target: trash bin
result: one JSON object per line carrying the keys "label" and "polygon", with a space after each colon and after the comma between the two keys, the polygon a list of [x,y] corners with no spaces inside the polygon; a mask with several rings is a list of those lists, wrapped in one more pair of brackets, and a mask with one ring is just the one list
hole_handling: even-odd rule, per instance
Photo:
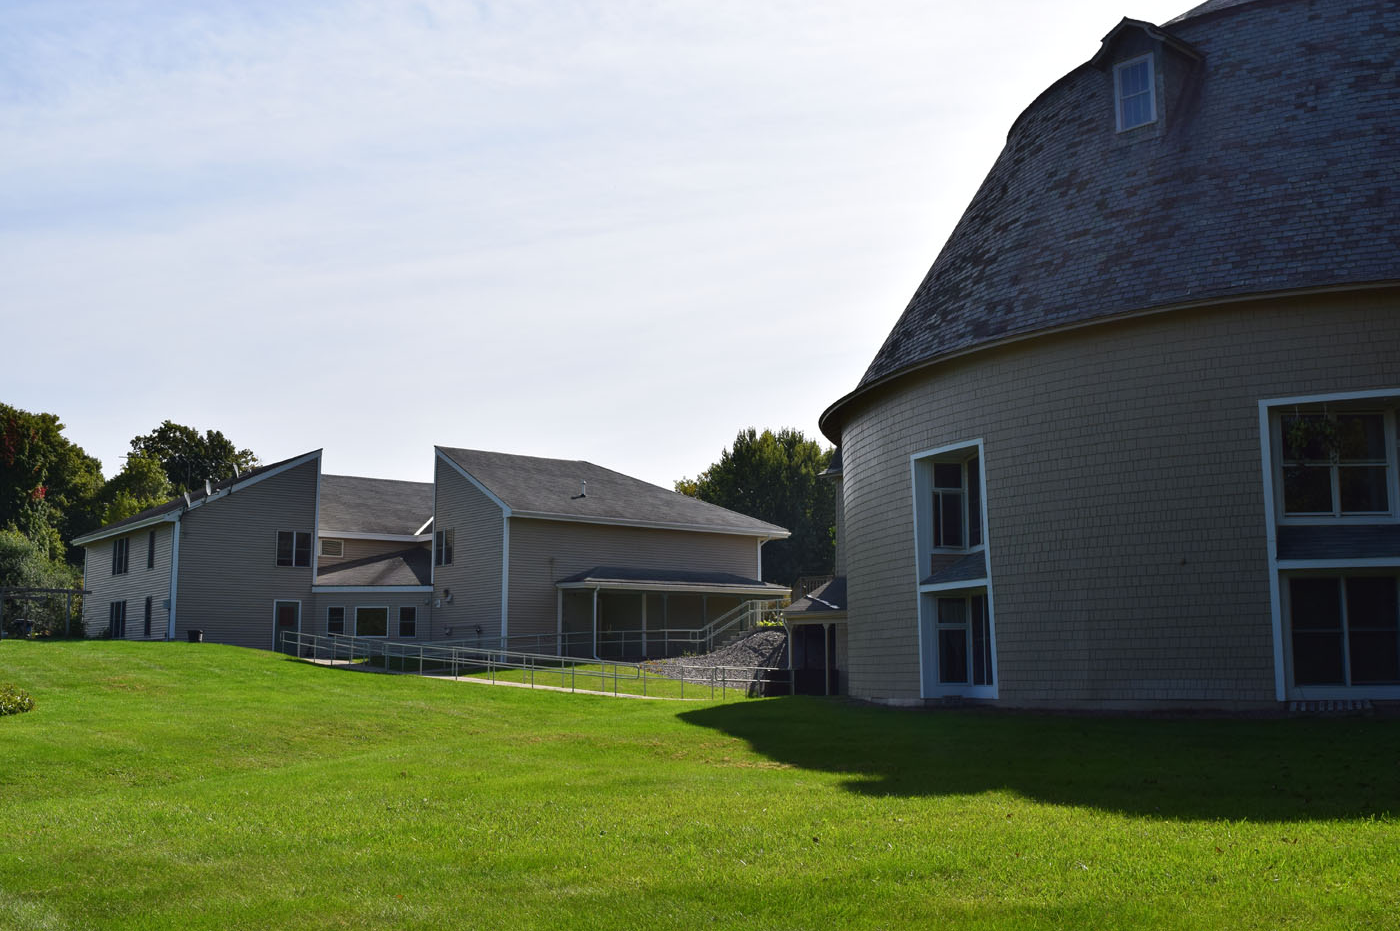
{"label": "trash bin", "polygon": [[187,631],[188,638],[188,642],[193,643],[198,643],[203,641],[203,631],[199,629],[191,629]]}

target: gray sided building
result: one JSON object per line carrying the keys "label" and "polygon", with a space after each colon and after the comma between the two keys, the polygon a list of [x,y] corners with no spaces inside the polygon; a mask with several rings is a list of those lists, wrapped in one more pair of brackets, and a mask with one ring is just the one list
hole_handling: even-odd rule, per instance
{"label": "gray sided building", "polygon": [[787,589],[761,582],[762,542],[787,537],[788,531],[588,463],[439,447],[435,454],[435,482],[423,483],[322,474],[320,450],[237,475],[74,540],[85,548],[84,624],[89,634],[144,640],[184,639],[194,630],[210,641],[264,649],[275,649],[289,632],[382,638],[408,642],[462,640],[553,652],[569,632],[584,651],[594,649],[597,632],[700,626],[747,599],[786,596]]}
{"label": "gray sided building", "polygon": [[892,704],[961,699],[1024,707],[1273,709],[1290,700],[1400,700],[1400,466],[1396,453],[1400,404],[1400,82],[1400,10],[1394,3],[1213,0],[1161,26],[1125,19],[1107,35],[1095,57],[1051,85],[1013,123],[1004,150],[858,386],[824,412],[821,428],[841,449],[848,691]]}

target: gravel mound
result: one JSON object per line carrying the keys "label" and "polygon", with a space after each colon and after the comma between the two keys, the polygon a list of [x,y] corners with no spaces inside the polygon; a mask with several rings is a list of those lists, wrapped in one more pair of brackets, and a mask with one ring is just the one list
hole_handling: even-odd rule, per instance
{"label": "gravel mound", "polygon": [[683,679],[688,682],[710,682],[714,667],[739,667],[725,669],[721,675],[730,683],[754,682],[761,676],[754,667],[784,667],[786,663],[786,632],[777,628],[761,628],[741,639],[709,654],[657,660],[644,664],[650,671],[675,679]]}

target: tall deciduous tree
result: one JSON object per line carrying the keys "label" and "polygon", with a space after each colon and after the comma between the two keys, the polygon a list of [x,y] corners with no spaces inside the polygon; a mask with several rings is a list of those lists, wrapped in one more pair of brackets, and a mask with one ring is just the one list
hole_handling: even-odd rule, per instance
{"label": "tall deciduous tree", "polygon": [[13,529],[34,543],[45,559],[62,560],[67,555],[65,542],[97,525],[100,517],[97,501],[102,482],[100,463],[62,435],[63,425],[55,414],[26,411],[0,403],[0,528]]}
{"label": "tall deciduous tree", "polygon": [[160,462],[152,458],[133,455],[128,458],[123,470],[104,485],[101,493],[102,509],[102,523],[106,524],[122,520],[150,507],[161,504],[174,497],[175,492]]}
{"label": "tall deciduous tree", "polygon": [[249,449],[239,449],[219,431],[210,430],[201,435],[197,429],[167,420],[150,433],[132,438],[131,449],[136,456],[159,462],[175,493],[199,489],[207,479],[218,480],[232,476],[236,470],[245,471],[258,465],[258,457]]}
{"label": "tall deciduous tree", "polygon": [[830,574],[834,564],[835,499],[831,485],[819,476],[829,465],[834,451],[806,438],[801,431],[785,428],[776,433],[749,428],[738,434],[731,449],[724,450],[719,460],[693,479],[683,478],[676,482],[674,490],[790,529],[790,539],[766,543],[763,550],[763,579],[789,585],[801,576]]}

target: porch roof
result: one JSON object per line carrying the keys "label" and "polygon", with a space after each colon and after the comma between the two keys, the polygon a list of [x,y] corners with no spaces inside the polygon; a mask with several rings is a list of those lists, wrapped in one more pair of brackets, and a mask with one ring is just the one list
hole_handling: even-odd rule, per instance
{"label": "porch roof", "polygon": [[590,588],[730,594],[756,594],[780,597],[789,593],[790,589],[784,586],[748,578],[732,573],[675,569],[663,569],[632,567],[598,566],[559,580],[555,584],[560,589]]}

